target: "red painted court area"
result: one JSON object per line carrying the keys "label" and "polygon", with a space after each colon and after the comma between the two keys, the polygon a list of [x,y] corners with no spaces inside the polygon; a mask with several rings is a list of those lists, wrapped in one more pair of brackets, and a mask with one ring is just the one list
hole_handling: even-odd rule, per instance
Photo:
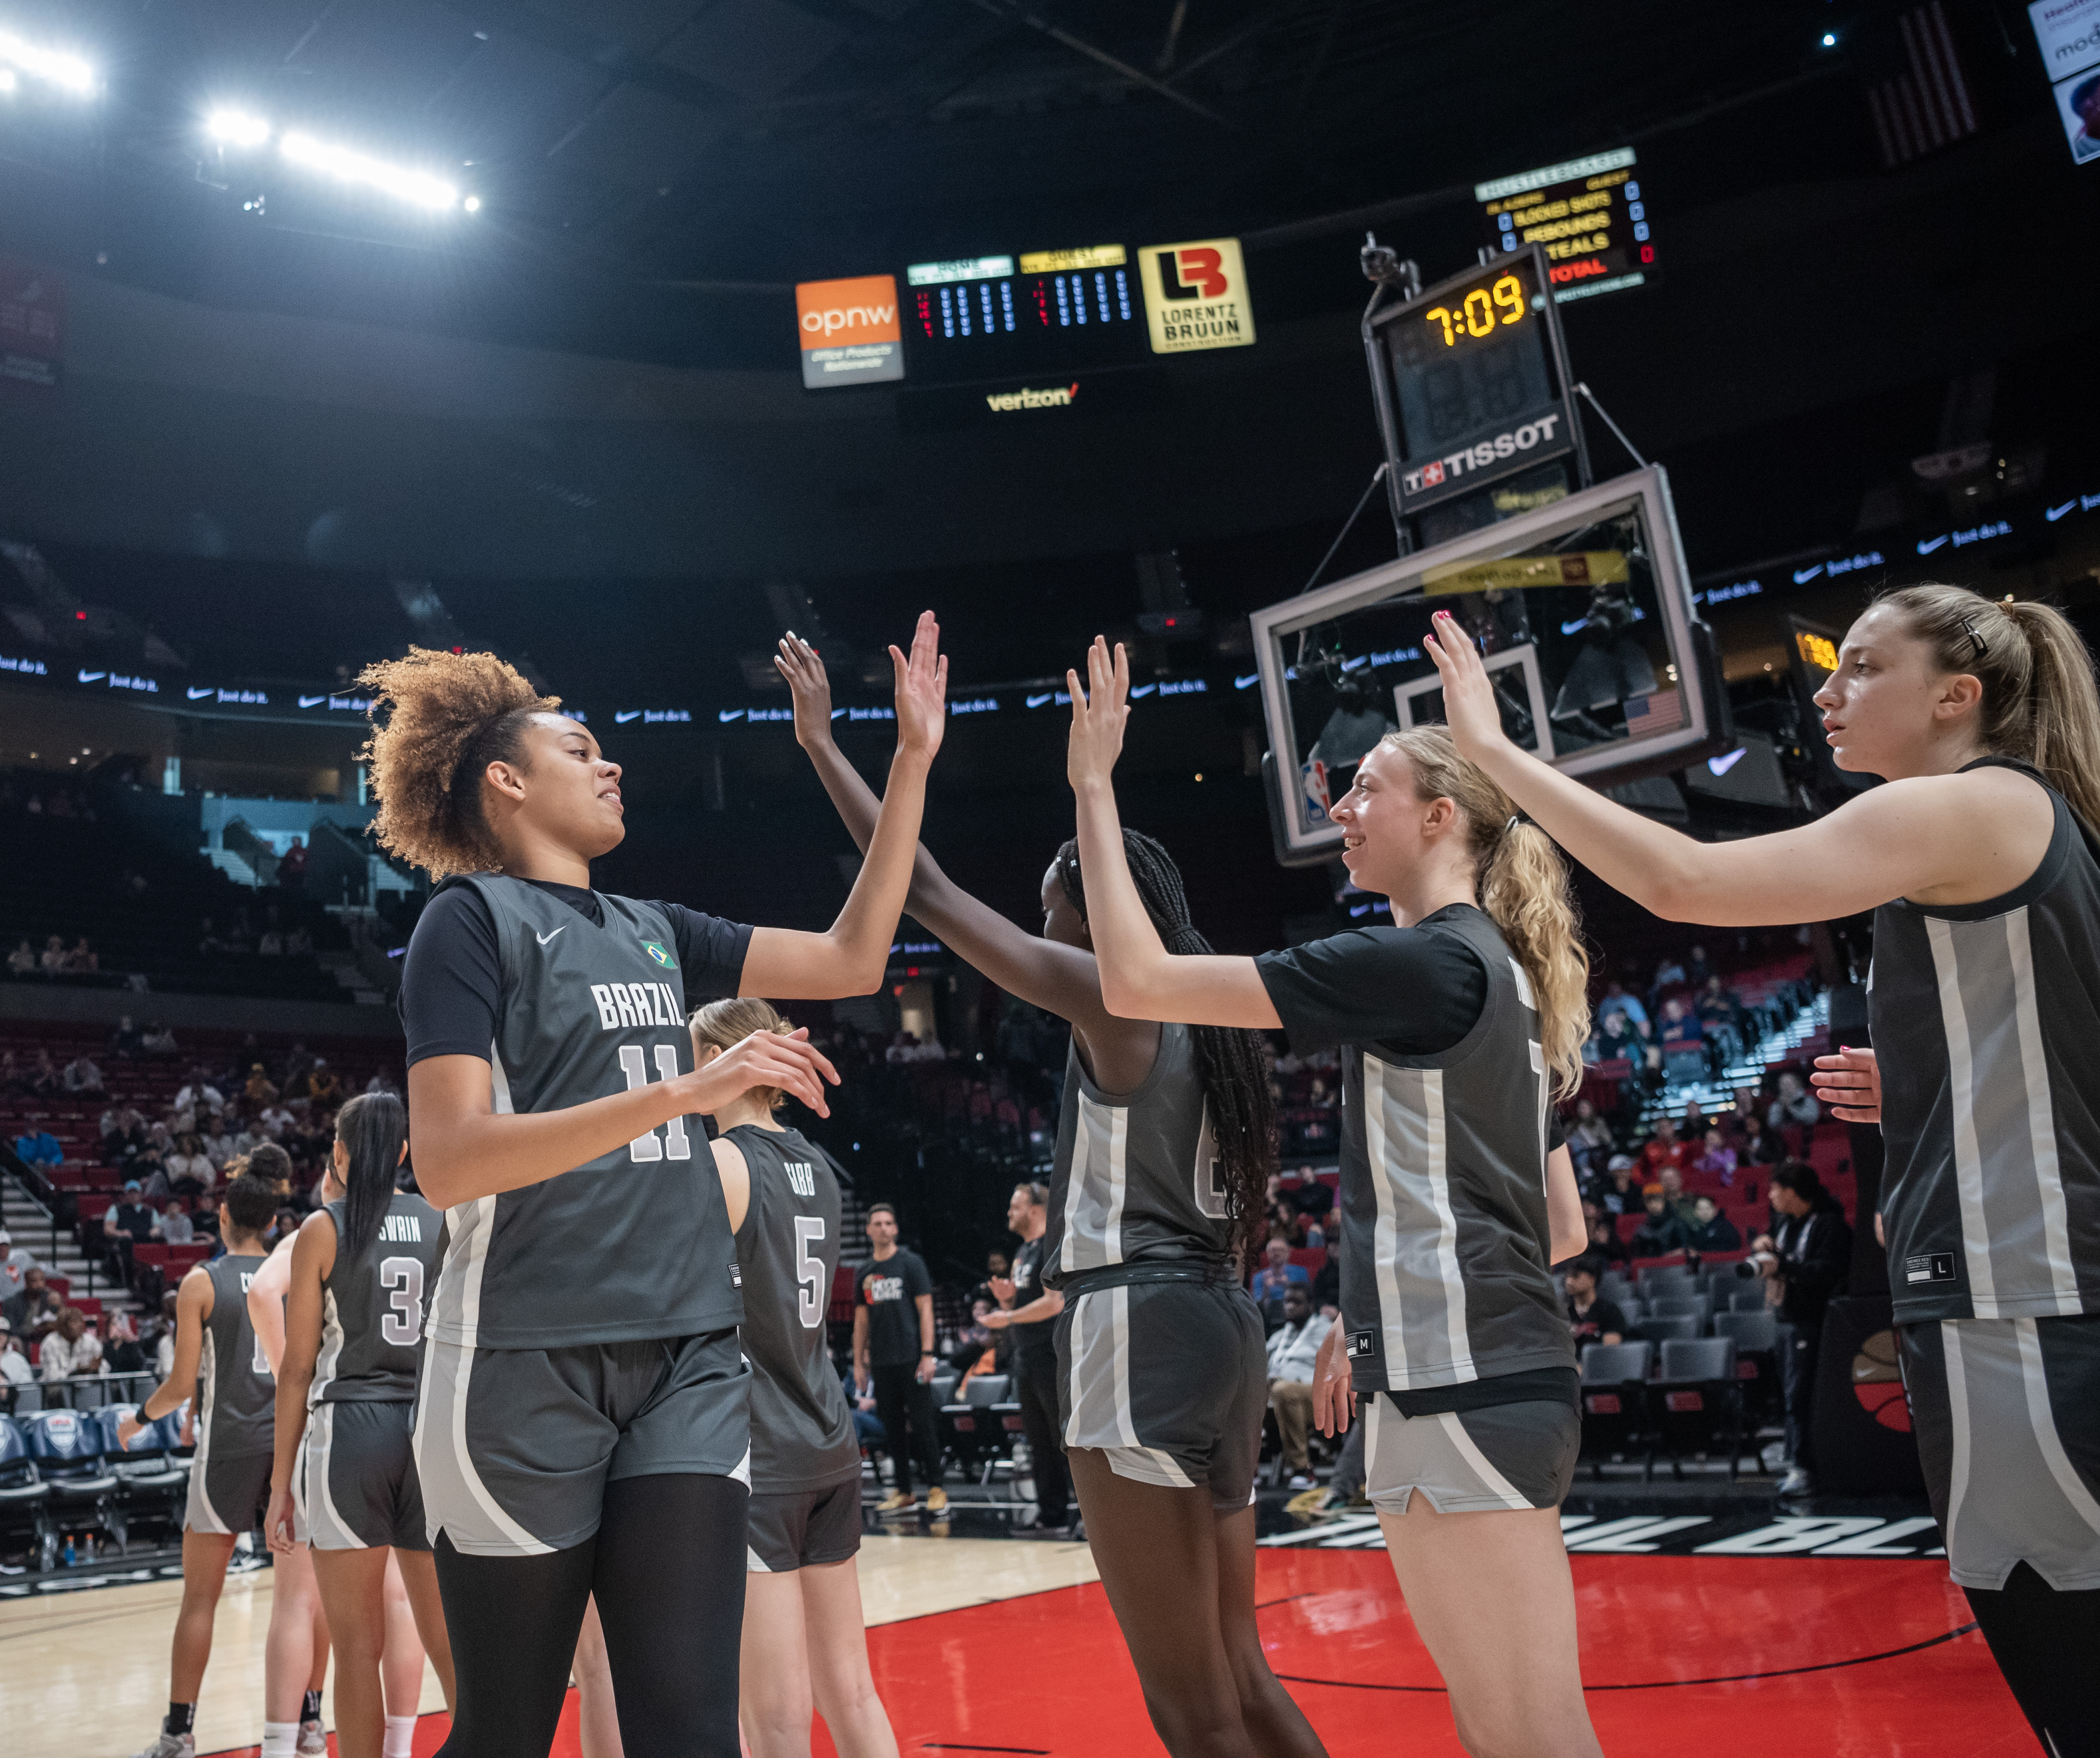
{"label": "red painted court area", "polygon": [[[1952,1635],[1969,1622],[1966,1604],[1939,1561],[1575,1556],[1573,1559],[1592,1716],[1607,1753],[1758,1758],[1789,1751],[1840,1758],[2027,1758],[2037,1748],[1976,1633]],[[884,1626],[869,1632],[876,1673],[905,1752],[1081,1755],[1156,1751],[1136,1681],[1100,1587],[1055,1591]],[[1264,1628],[1272,1660],[1336,1758],[1462,1758],[1435,1671],[1417,1637],[1383,1552],[1265,1551],[1260,1560]],[[577,1758],[572,1698],[554,1750],[557,1758]],[[421,1758],[441,1744],[445,1718],[426,1716],[416,1745]],[[832,1758],[820,1725],[813,1751]]]}

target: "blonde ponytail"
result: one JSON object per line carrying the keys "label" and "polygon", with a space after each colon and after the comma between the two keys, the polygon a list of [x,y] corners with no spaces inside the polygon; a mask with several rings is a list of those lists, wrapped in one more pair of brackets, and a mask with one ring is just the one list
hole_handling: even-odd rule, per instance
{"label": "blonde ponytail", "polygon": [[1470,841],[1477,857],[1476,891],[1480,906],[1500,930],[1531,984],[1540,1022],[1542,1054],[1558,1096],[1565,1099],[1580,1088],[1583,1074],[1582,1049],[1590,1033],[1589,965],[1566,865],[1552,840],[1535,825],[1515,820],[1514,803],[1485,772],[1461,756],[1445,727],[1429,726],[1388,733],[1382,742],[1408,759],[1421,800],[1451,799],[1468,822]]}
{"label": "blonde ponytail", "polygon": [[[704,1044],[726,1051],[757,1032],[770,1032],[787,1037],[795,1029],[768,1002],[760,998],[734,998],[710,1002],[691,1012],[688,1024],[696,1051]],[[764,1087],[752,1089],[769,1111],[778,1111],[786,1102],[786,1095],[779,1088]]]}
{"label": "blonde ponytail", "polygon": [[2001,602],[1951,584],[1928,584],[1881,595],[1874,605],[1895,610],[1909,635],[1928,644],[1942,672],[1974,676],[1983,687],[1977,732],[1983,750],[2032,764],[2092,831],[2100,835],[2100,690],[2096,690],[2092,655],[2076,628],[2059,610],[2033,601]]}

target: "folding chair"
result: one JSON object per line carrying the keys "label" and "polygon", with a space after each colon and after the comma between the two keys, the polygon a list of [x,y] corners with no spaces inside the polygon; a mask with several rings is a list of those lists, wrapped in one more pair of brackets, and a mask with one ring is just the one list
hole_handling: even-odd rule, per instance
{"label": "folding chair", "polygon": [[1711,1454],[1719,1444],[1727,1446],[1731,1481],[1737,1475],[1742,1440],[1741,1397],[1736,1377],[1735,1345],[1732,1338],[1720,1337],[1669,1341],[1661,1344],[1661,1369],[1652,1392],[1657,1434],[1670,1452],[1674,1478],[1682,1480],[1682,1461],[1687,1452]]}
{"label": "folding chair", "polygon": [[1593,1344],[1583,1350],[1580,1368],[1582,1403],[1582,1455],[1592,1461],[1593,1475],[1601,1478],[1601,1464],[1606,1457],[1630,1454],[1648,1429],[1647,1380],[1652,1352],[1646,1342],[1614,1345]]}

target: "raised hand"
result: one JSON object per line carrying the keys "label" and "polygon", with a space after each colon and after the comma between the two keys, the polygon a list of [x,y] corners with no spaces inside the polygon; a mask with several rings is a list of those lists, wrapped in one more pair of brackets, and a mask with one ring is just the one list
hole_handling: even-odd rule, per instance
{"label": "raised hand", "polygon": [[1457,620],[1447,610],[1436,612],[1425,646],[1442,677],[1447,724],[1462,756],[1478,762],[1493,745],[1505,738],[1495,694],[1480,655]]}
{"label": "raised hand", "polygon": [[788,1036],[767,1031],[756,1032],[682,1079],[690,1083],[692,1109],[711,1114],[755,1086],[777,1087],[788,1092],[821,1116],[829,1116],[823,1083],[840,1084],[834,1066],[808,1040],[806,1027]]}
{"label": "raised hand", "polygon": [[1833,1116],[1845,1122],[1880,1123],[1882,1117],[1881,1082],[1876,1052],[1869,1048],[1846,1048],[1815,1058],[1811,1081],[1816,1097],[1832,1109]]}
{"label": "raised hand", "polygon": [[893,645],[889,649],[894,672],[898,752],[910,751],[929,761],[939,748],[945,729],[948,660],[938,652],[938,623],[929,610],[919,617],[909,658]]}
{"label": "raised hand", "polygon": [[1129,673],[1127,654],[1120,643],[1111,654],[1105,637],[1097,636],[1087,653],[1087,683],[1083,689],[1076,672],[1068,670],[1067,680],[1073,716],[1068,745],[1068,780],[1075,791],[1088,784],[1108,781],[1122,748],[1124,726],[1128,716]]}
{"label": "raised hand", "polygon": [[780,640],[774,665],[790,688],[793,704],[795,734],[798,743],[807,751],[831,741],[832,701],[827,672],[815,649],[791,631]]}

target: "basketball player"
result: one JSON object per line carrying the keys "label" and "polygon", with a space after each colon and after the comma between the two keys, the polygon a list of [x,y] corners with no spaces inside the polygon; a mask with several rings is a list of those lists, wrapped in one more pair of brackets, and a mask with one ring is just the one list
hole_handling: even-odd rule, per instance
{"label": "basketball player", "polygon": [[1578,1756],[1599,1751],[1582,1694],[1572,1579],[1558,1518],[1580,1448],[1575,1354],[1548,1267],[1578,1252],[1586,1239],[1571,1162],[1564,1148],[1549,1148],[1549,1086],[1573,1090],[1587,1028],[1586,970],[1564,866],[1538,831],[1512,823],[1507,799],[1436,728],[1388,734],[1363,758],[1351,791],[1331,809],[1356,884],[1389,899],[1395,926],[1354,931],[1257,958],[1173,955],[1127,864],[1110,778],[1127,716],[1128,661],[1098,639],[1089,654],[1088,685],[1068,673],[1074,716],[1068,758],[1105,1005],[1118,1016],[1287,1031],[1297,1051],[1343,1051],[1343,1317],[1321,1349],[1315,1405],[1326,1431],[1348,1424],[1343,1342],[1356,1392],[1367,1399],[1366,1484],[1414,1624],[1444,1676],[1460,1738],[1470,1751]]}
{"label": "basketball player", "polygon": [[[813,1708],[823,1716],[840,1758],[895,1758],[898,1747],[870,1672],[855,1558],[861,1544],[860,1450],[850,1411],[827,1344],[827,1324],[840,1250],[840,1192],[837,1170],[826,1152],[774,1117],[786,1095],[761,1086],[735,1096],[712,1113],[719,1134],[711,1143],[735,1238],[743,1293],[743,1348],[751,1366],[751,1473],[745,1607],[741,1639],[740,1722],[752,1758],[809,1758]],[[704,1068],[754,1033],[788,1033],[792,1029],[762,999],[717,1000],[695,1011],[691,1023],[696,1067]]]}
{"label": "basketball player", "polygon": [[[339,1110],[321,1209],[300,1227],[291,1256],[283,1356],[278,1381],[272,1491],[265,1535],[281,1558],[308,1544],[336,1648],[335,1708],[338,1750],[347,1758],[409,1758],[427,1650],[451,1703],[451,1657],[411,1447],[425,1297],[435,1276],[441,1218],[421,1196],[395,1190],[396,1173],[406,1153],[406,1115],[399,1098],[383,1093],[354,1097]],[[388,1631],[389,1565],[397,1566],[413,1619],[411,1631]],[[382,1659],[396,1681],[395,1715],[387,1715],[382,1686]]]}
{"label": "basketball player", "polygon": [[1876,913],[1869,1008],[1874,1049],[1819,1059],[1823,1095],[1860,1121],[1880,1120],[1888,1149],[1882,1209],[1907,1386],[1930,1492],[1951,1562],[2002,1671],[2045,1748],[2062,1758],[2100,1747],[2100,1082],[2091,1055],[2100,1038],[2100,700],[2085,645],[2061,613],[2033,602],[1996,602],[1957,586],[1931,584],[1886,593],[1853,624],[1817,702],[1838,766],[1886,781],[1811,825],[1765,836],[1704,845],[1642,818],[1520,753],[1502,736],[1480,660],[1462,638],[1432,640],[1456,738],[1577,860],[1660,916],[1705,924],[1749,925]]}
{"label": "basketball player", "polygon": [[173,1637],[170,1699],[161,1733],[139,1758],[193,1758],[196,1703],[210,1651],[215,1612],[236,1538],[255,1527],[267,1502],[274,1390],[250,1323],[246,1301],[248,1283],[265,1262],[265,1237],[276,1217],[278,1190],[272,1182],[246,1174],[245,1163],[224,1187],[218,1215],[225,1254],[187,1272],[178,1289],[175,1356],[168,1376],[134,1414],[118,1422],[118,1443],[127,1447],[144,1425],[167,1415],[194,1394],[195,1447],[183,1534],[183,1593]]}
{"label": "basketball player", "polygon": [[445,1758],[490,1758],[545,1750],[558,1721],[587,1599],[595,1593],[628,1758],[737,1752],[737,1647],[743,1596],[748,1427],[735,1249],[717,1178],[696,1179],[688,1118],[757,1085],[784,1087],[821,1113],[831,1066],[801,1037],[757,1033],[700,1072],[691,1069],[688,1004],[751,990],[809,998],[869,993],[880,985],[907,883],[928,769],[944,729],[945,663],[931,614],[921,619],[910,659],[893,647],[898,737],[884,826],[836,923],[825,933],[746,927],[682,908],[594,892],[589,865],[623,839],[620,767],[603,757],[590,730],[492,655],[417,650],[365,673],[382,720],[368,747],[382,843],[443,880],[416,925],[404,973],[412,1156],[422,1192],[446,1214],[444,1257],[428,1311],[414,1452],[454,1655],[457,1703]]}
{"label": "basketball player", "polygon": [[[1309,1758],[1324,1748],[1269,1668],[1255,1622],[1253,1483],[1268,1386],[1261,1320],[1239,1280],[1263,1222],[1267,1175],[1274,1165],[1273,1123],[1266,1071],[1252,1035],[1118,1020],[1105,1011],[1081,861],[1068,841],[1042,879],[1042,934],[1032,936],[955,886],[921,848],[909,904],[913,917],[1008,991],[1072,1023],[1073,1041],[1042,1248],[1043,1277],[1063,1310],[1034,1317],[1056,1316],[1061,1425],[1095,1558],[1141,1682],[1154,1729],[1175,1758]],[[869,847],[878,822],[875,798],[831,738],[828,683],[815,651],[791,634],[776,662],[794,693],[796,734],[855,841]],[[1189,919],[1179,873],[1158,844],[1132,834],[1130,857],[1145,877],[1145,905],[1180,949],[1205,947]]]}

